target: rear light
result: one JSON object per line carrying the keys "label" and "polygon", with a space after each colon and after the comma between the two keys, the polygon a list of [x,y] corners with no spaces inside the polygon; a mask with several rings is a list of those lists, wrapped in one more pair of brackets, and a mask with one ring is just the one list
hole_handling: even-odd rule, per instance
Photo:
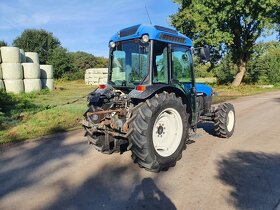
{"label": "rear light", "polygon": [[105,84],[101,84],[100,86],[99,84],[99,89],[105,89],[106,87],[106,85]]}
{"label": "rear light", "polygon": [[136,90],[141,91],[145,91],[146,90],[146,86],[140,85],[138,86],[136,86]]}

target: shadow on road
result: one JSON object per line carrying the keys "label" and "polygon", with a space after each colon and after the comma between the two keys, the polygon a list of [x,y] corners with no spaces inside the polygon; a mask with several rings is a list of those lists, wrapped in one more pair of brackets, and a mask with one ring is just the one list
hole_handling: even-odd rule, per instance
{"label": "shadow on road", "polygon": [[216,136],[214,130],[214,123],[212,122],[205,122],[201,123],[198,123],[197,129],[198,127],[198,129],[202,128],[204,131],[213,136]]}
{"label": "shadow on road", "polygon": [[155,185],[154,181],[150,178],[144,178],[141,182],[140,184],[135,187],[133,192],[128,200],[129,207],[132,209],[167,209],[172,210],[177,208],[175,206],[168,197]]}
{"label": "shadow on road", "polygon": [[218,162],[218,170],[219,174],[217,178],[223,181],[223,183],[232,187],[231,198],[227,201],[239,209],[275,209],[280,201],[280,154],[271,154],[236,151]]}
{"label": "shadow on road", "polygon": [[[28,143],[20,143],[11,147],[4,147],[6,146],[0,148],[0,181],[1,185],[0,190],[0,198],[6,196],[19,190],[34,186],[41,181],[47,176],[50,176],[54,174],[58,171],[66,167],[71,164],[64,160],[64,158],[70,155],[76,154],[81,155],[85,152],[87,147],[84,146],[84,143],[76,143],[67,145],[63,145],[66,133],[60,133],[62,134],[57,134],[55,139],[49,140],[47,139],[39,141],[33,142],[35,146],[28,148],[24,148]],[[47,167],[44,172],[40,172],[40,168],[41,169],[47,165]],[[5,153],[8,151],[12,153],[6,156]],[[8,150],[13,150],[12,152]]]}
{"label": "shadow on road", "polygon": [[274,101],[280,103],[280,98],[274,98]]}
{"label": "shadow on road", "polygon": [[[97,155],[92,156],[92,152],[97,152],[90,149],[86,142],[82,141],[67,141],[67,133],[63,133],[49,139],[29,143],[19,144],[15,146],[0,148],[0,209],[19,209],[19,206],[29,209],[30,202],[34,204],[34,202],[37,209],[170,209],[176,209],[171,200],[159,189],[155,183],[156,178],[144,178],[140,177],[141,169],[131,161],[128,165],[125,161],[121,163],[115,160],[116,156],[112,155],[110,159],[106,158],[97,160],[88,158],[97,157],[101,157]],[[44,198],[45,203],[38,203]],[[100,161],[106,161],[102,165]]]}
{"label": "shadow on road", "polygon": [[64,185],[63,193],[51,204],[44,209],[59,209],[63,206],[63,209],[112,209],[135,209],[133,210],[142,209],[165,209],[171,210],[176,209],[175,205],[172,202],[156,185],[153,179],[149,178],[145,178],[141,180],[138,171],[133,170],[132,165],[122,166],[107,165],[100,169],[97,174],[89,178],[80,186],[73,189],[69,189]]}

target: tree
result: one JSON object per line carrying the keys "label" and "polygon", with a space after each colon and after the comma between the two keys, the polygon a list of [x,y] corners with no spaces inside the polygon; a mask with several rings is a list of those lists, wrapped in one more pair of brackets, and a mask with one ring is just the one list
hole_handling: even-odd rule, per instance
{"label": "tree", "polygon": [[246,71],[246,65],[253,52],[252,50],[256,42],[257,38],[261,36],[263,32],[272,29],[277,29],[278,17],[276,13],[279,12],[274,8],[279,8],[280,1],[264,0],[214,0],[173,0],[179,4],[179,11],[171,17],[171,23],[179,30],[193,39],[195,44],[203,45],[207,44],[213,47],[217,46],[219,53],[230,52],[231,54],[231,61],[237,65],[238,71],[232,84],[237,87],[241,82]]}
{"label": "tree", "polygon": [[0,47],[5,46],[7,46],[7,44],[4,40],[0,40]]}
{"label": "tree", "polygon": [[227,84],[231,83],[234,79],[234,76],[238,71],[237,67],[232,61],[231,53],[229,53],[225,55],[224,56],[220,61],[214,68],[212,71],[213,71],[217,79],[218,84]]}
{"label": "tree", "polygon": [[96,67],[96,60],[94,56],[92,54],[84,52],[78,51],[79,52],[74,52],[70,53],[71,57],[73,61],[74,68],[78,70],[85,70],[89,68],[93,68]]}
{"label": "tree", "polygon": [[95,57],[96,65],[95,63],[95,68],[104,68],[108,67],[108,58],[102,57]]}
{"label": "tree", "polygon": [[66,73],[73,71],[73,67],[72,60],[70,55],[65,48],[59,47],[56,48],[50,51],[50,54],[47,61],[47,64],[53,65],[54,71],[54,78],[60,78]]}
{"label": "tree", "polygon": [[268,42],[266,43],[258,43],[254,48],[254,53],[253,53],[251,58],[248,63],[248,70],[245,79],[252,83],[267,84],[275,84],[280,83],[280,43],[278,42]]}
{"label": "tree", "polygon": [[53,34],[42,29],[41,30],[33,29],[25,29],[22,34],[13,41],[13,46],[19,47],[25,51],[37,52],[39,55],[40,63],[44,64],[47,62],[50,52],[54,49],[61,46],[60,42],[57,38],[53,36]]}

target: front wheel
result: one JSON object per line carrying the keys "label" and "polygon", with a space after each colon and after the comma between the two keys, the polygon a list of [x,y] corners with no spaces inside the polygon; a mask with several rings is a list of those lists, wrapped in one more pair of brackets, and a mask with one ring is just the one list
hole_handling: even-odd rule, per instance
{"label": "front wheel", "polygon": [[215,132],[216,136],[223,138],[228,138],[232,136],[234,131],[235,125],[235,111],[233,105],[229,103],[226,103],[219,105],[216,111],[215,112],[215,117],[214,122]]}
{"label": "front wheel", "polygon": [[147,100],[138,106],[132,114],[136,116],[129,128],[133,130],[130,139],[132,155],[135,162],[148,170],[156,172],[167,169],[170,167],[175,165],[177,160],[181,159],[182,152],[186,147],[186,141],[188,137],[189,124],[188,121],[188,115],[186,107],[182,102],[181,98],[178,97],[173,93],[162,92],[164,93],[157,94],[152,98]]}

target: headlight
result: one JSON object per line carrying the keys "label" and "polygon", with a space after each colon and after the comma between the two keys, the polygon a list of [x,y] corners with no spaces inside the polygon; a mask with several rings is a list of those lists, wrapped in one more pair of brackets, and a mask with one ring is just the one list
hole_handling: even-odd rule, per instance
{"label": "headlight", "polygon": [[142,38],[142,42],[147,43],[149,40],[149,36],[147,35],[143,35]]}
{"label": "headlight", "polygon": [[114,48],[116,46],[115,42],[111,41],[109,44],[111,48]]}

